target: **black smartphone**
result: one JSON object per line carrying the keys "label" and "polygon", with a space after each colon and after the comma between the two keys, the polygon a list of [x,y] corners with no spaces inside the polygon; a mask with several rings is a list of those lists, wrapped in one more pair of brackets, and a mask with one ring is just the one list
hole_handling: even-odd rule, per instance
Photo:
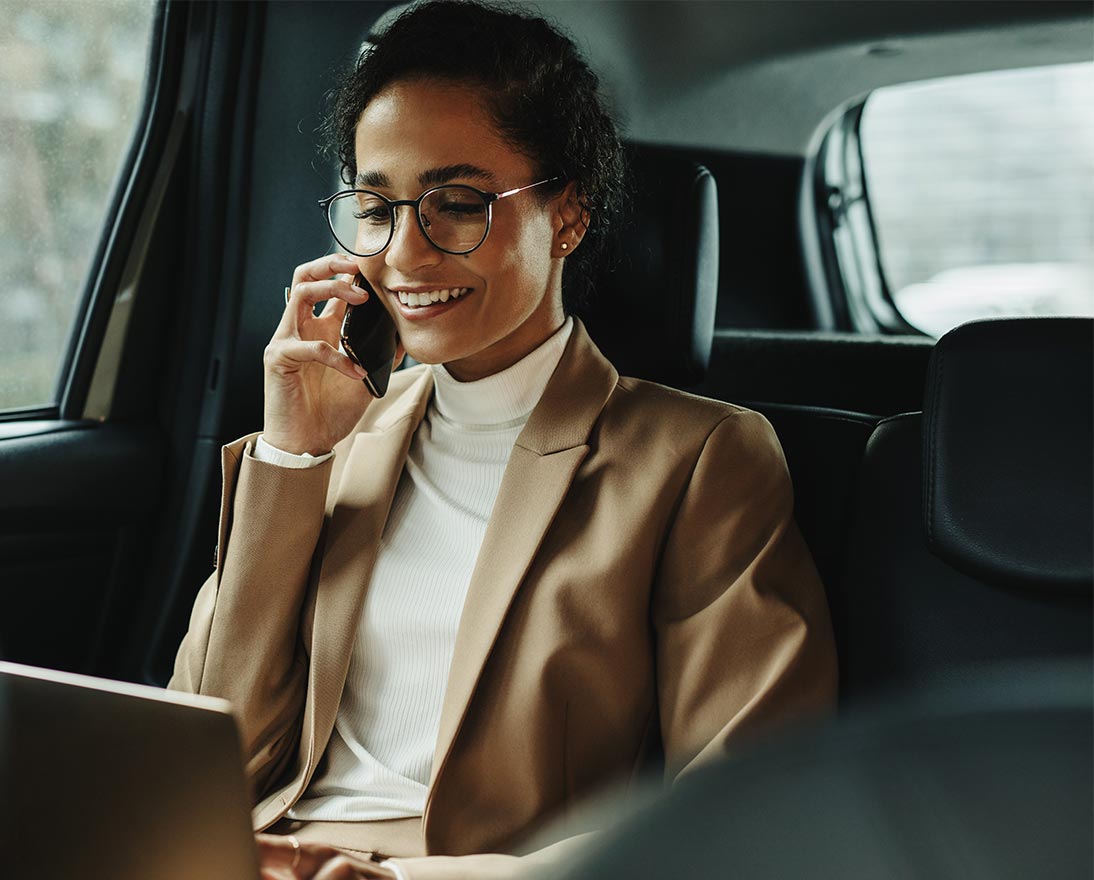
{"label": "black smartphone", "polygon": [[369,296],[365,303],[358,305],[347,305],[340,336],[343,349],[351,359],[366,371],[363,381],[370,394],[375,398],[383,397],[387,389],[397,348],[397,331],[393,320],[378,296],[359,272],[354,279],[355,284],[368,292]]}

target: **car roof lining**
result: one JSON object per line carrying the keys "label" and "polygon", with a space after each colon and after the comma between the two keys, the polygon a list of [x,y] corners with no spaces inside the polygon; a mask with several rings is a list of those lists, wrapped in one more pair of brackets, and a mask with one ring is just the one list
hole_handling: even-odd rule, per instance
{"label": "car roof lining", "polygon": [[[523,1],[519,3],[557,23],[573,37],[603,80],[629,139],[645,142],[792,156],[808,156],[816,147],[827,120],[877,87],[951,75],[1092,60],[1094,24],[1088,3],[1024,0],[999,4],[970,0],[887,0],[818,0],[811,2],[660,0],[639,3]],[[401,6],[383,15],[384,21]]]}

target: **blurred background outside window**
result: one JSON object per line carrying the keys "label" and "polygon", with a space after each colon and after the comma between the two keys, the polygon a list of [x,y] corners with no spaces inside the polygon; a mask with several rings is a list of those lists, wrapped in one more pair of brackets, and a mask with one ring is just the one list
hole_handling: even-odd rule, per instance
{"label": "blurred background outside window", "polygon": [[140,111],[153,8],[151,0],[0,0],[0,193],[0,270],[5,282],[0,297],[0,409],[48,406],[55,403],[58,373],[63,362],[91,260],[98,245],[115,178],[125,158]]}
{"label": "blurred background outside window", "polygon": [[973,75],[880,89],[866,100],[860,132],[865,180],[875,224],[882,269],[898,310],[909,323],[934,337],[969,319],[997,316],[1094,315],[1094,62]]}

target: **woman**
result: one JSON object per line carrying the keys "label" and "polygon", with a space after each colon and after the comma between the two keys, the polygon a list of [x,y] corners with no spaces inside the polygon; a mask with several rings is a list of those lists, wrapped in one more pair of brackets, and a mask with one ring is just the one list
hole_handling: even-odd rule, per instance
{"label": "woman", "polygon": [[[594,790],[663,760],[669,780],[716,757],[770,724],[825,711],[834,702],[835,658],[825,600],[811,561],[791,518],[792,492],[779,445],[766,421],[747,410],[617,375],[573,315],[576,265],[593,255],[620,202],[623,173],[620,145],[591,73],[570,42],[540,20],[472,4],[432,3],[415,7],[392,23],[339,90],[332,125],[345,180],[361,192],[358,222],[368,228],[338,253],[297,267],[281,323],[266,351],[264,431],[225,446],[219,566],[199,594],[170,687],[229,698],[237,709],[256,804],[254,819],[267,876],[440,878],[516,875],[530,865],[563,862],[578,843],[567,840],[522,859],[505,853]],[[376,295],[396,322],[401,348],[423,364],[394,374],[386,397],[370,399],[353,362],[336,348],[343,310]],[[489,224],[457,242],[433,210],[457,197],[489,201]],[[351,283],[359,271],[372,292]]]}

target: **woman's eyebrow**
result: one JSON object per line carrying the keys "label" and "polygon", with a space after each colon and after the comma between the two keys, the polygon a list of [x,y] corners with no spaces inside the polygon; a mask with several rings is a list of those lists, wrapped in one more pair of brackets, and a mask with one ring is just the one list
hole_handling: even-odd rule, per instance
{"label": "woman's eyebrow", "polygon": [[423,186],[439,185],[458,178],[468,178],[481,180],[493,186],[497,186],[497,178],[490,172],[475,165],[463,163],[429,169],[418,176],[419,183]]}
{"label": "woman's eyebrow", "polygon": [[385,188],[390,187],[390,181],[385,173],[377,171],[359,171],[355,177],[355,186],[363,188]]}
{"label": "woman's eyebrow", "polygon": [[[495,187],[499,184],[494,174],[480,167],[465,162],[428,169],[417,176],[420,186],[426,187],[439,185],[455,179],[476,179]],[[390,178],[384,172],[373,170],[364,170],[358,172],[355,178],[355,186],[362,188],[391,188]]]}

